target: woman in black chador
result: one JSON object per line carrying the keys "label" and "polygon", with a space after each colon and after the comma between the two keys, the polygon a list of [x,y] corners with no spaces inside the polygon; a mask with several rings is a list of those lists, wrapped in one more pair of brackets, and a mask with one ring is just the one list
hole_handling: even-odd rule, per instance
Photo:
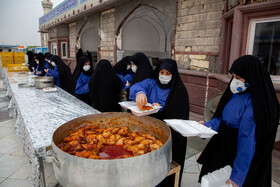
{"label": "woman in black chador", "polygon": [[134,74],[130,83],[124,86],[127,86],[125,87],[127,94],[127,99],[129,96],[130,90],[130,86],[138,82],[144,81],[143,80],[150,77],[153,71],[153,69],[149,60],[145,54],[140,52],[137,53],[130,57],[131,65],[131,69]]}
{"label": "woman in black chador", "polygon": [[79,59],[79,63],[77,64],[81,67],[76,67],[76,69],[79,68],[77,72],[76,71],[76,76],[78,76],[78,78],[74,77],[75,89],[75,96],[79,99],[90,105],[91,105],[91,103],[88,85],[90,79],[93,72],[93,67],[88,58],[89,57],[83,56]]}
{"label": "woman in black chador", "polygon": [[120,107],[118,103],[119,98],[118,97],[119,94],[122,88],[122,83],[120,79],[117,75],[117,74],[113,72],[111,63],[107,60],[100,60],[97,65],[94,72],[90,79],[88,84],[92,103],[92,106],[96,109],[102,112],[116,112],[120,111]]}
{"label": "woman in black chador", "polygon": [[73,72],[74,88],[76,88],[76,85],[78,80],[80,76],[81,70],[85,64],[81,62],[85,62],[83,61],[85,60],[79,60],[83,57],[83,59],[85,59],[84,57],[88,57],[87,58],[90,63],[91,70],[88,72],[92,72],[90,73],[92,74],[94,67],[93,69],[93,64],[92,57],[88,51],[86,55],[84,55],[81,48],[80,48],[76,54],[76,66]]}
{"label": "woman in black chador", "polygon": [[34,59],[34,53],[31,51],[29,51],[26,53],[28,57],[28,64],[27,62],[29,70],[32,72],[33,72],[33,67],[34,69],[38,66],[37,65]]}
{"label": "woman in black chador", "polygon": [[[158,61],[157,66],[150,78],[146,79],[141,82],[135,83],[130,89],[130,100],[136,100],[137,104],[142,101],[145,100],[153,105],[159,105],[163,108],[157,113],[152,116],[161,120],[166,119],[189,119],[189,103],[188,94],[186,89],[179,75],[177,67],[176,61],[169,59],[163,59]],[[179,184],[180,184],[182,176],[184,166],[186,150],[187,142],[187,138],[184,137],[177,132],[171,129],[172,137],[172,159],[176,162],[181,165],[181,169],[180,173]],[[166,187],[174,186],[174,180],[175,176],[171,175],[162,181],[159,185],[161,187],[163,186]]]}
{"label": "woman in black chador", "polygon": [[55,55],[51,57],[51,61],[53,61],[57,67],[59,76],[60,87],[64,90],[73,95],[74,94],[74,90],[73,79],[70,68],[64,62],[59,56]]}
{"label": "woman in black chador", "polygon": [[47,69],[52,69],[52,71],[55,67],[52,65],[50,60],[53,55],[50,53],[47,55],[45,55],[45,59],[48,64],[48,66],[49,68]]}
{"label": "woman in black chador", "polygon": [[153,71],[153,69],[149,60],[145,54],[140,52],[139,52],[135,54],[130,58],[131,64],[131,70],[133,71],[134,75],[131,82],[131,86],[136,83],[144,80],[145,79],[150,77]]}
{"label": "woman in black chador", "polygon": [[203,164],[199,178],[200,181],[202,176],[208,173],[228,165],[232,166],[232,170],[230,178],[227,182],[233,185],[234,187],[239,186],[251,187],[255,186],[262,187],[267,187],[271,186],[271,169],[272,151],[279,121],[279,105],[271,79],[263,64],[255,57],[250,55],[246,55],[241,57],[234,61],[229,71],[233,77],[221,99],[212,120],[208,122],[200,122],[218,132],[218,134],[213,136],[199,158],[198,163]]}
{"label": "woman in black chador", "polygon": [[76,83],[80,75],[80,67],[83,65],[79,64],[82,62],[78,60],[85,55],[83,55],[83,52],[81,48],[77,51],[76,56],[76,66],[73,72],[73,78],[74,84],[74,88],[76,87]]}
{"label": "woman in black chador", "polygon": [[130,60],[131,56],[127,56],[123,58],[113,66],[113,71],[119,76],[123,83],[123,89],[126,89],[130,87],[130,85],[132,78],[134,74],[131,69],[131,62]]}
{"label": "woman in black chador", "polygon": [[[113,71],[117,74],[119,74],[123,76],[127,76],[126,75],[131,73],[131,62],[130,60],[131,56],[127,56],[123,58],[113,66]],[[132,75],[133,77],[133,74]]]}

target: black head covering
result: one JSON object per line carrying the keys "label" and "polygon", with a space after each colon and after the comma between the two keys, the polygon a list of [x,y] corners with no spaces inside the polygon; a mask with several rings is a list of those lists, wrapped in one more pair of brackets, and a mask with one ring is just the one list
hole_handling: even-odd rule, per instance
{"label": "black head covering", "polygon": [[137,70],[132,79],[131,84],[132,85],[136,83],[144,80],[145,79],[150,77],[153,71],[153,69],[148,58],[147,57],[144,53],[139,52],[135,54],[130,58],[130,62],[131,61],[137,66]]}
{"label": "black head covering", "polygon": [[79,49],[78,50],[76,54],[76,62],[78,63],[79,58],[83,56],[83,52],[81,48]]}
{"label": "black head covering", "polygon": [[93,64],[90,63],[90,68],[87,72],[83,70],[83,66],[88,62],[90,62],[90,61],[87,56],[84,56],[80,57],[79,61],[74,71],[73,76],[74,83],[74,87],[76,87],[76,84],[81,72],[86,75],[88,76],[92,75],[93,71]]}
{"label": "black head covering", "polygon": [[[53,55],[49,53],[48,55],[44,55],[47,57],[44,59],[50,60]],[[54,67],[51,63],[47,62],[45,63],[48,63],[49,67],[49,69],[54,69]]]}
{"label": "black head covering", "polygon": [[77,51],[76,56],[76,66],[73,73],[74,83],[74,88],[75,88],[77,80],[80,74],[80,70],[81,64],[78,63],[80,63],[79,59],[83,56],[83,52],[81,48]]}
{"label": "black head covering", "polygon": [[31,51],[29,51],[26,53],[28,57],[28,64],[30,64],[34,58],[34,53]]}
{"label": "black head covering", "polygon": [[52,56],[50,60],[54,62],[57,66],[58,70],[60,83],[60,87],[64,90],[73,95],[74,94],[74,90],[73,79],[70,68],[64,62],[59,56],[55,55],[53,56]]}
{"label": "black head covering", "polygon": [[33,68],[36,70],[38,64],[36,62],[34,58],[33,58],[30,64],[29,65],[29,69],[32,73],[33,72]]}
{"label": "black head covering", "polygon": [[45,58],[50,54],[52,53],[47,52],[44,54]]}
{"label": "black head covering", "polygon": [[[271,182],[271,155],[274,143],[278,125],[279,119],[279,105],[273,85],[270,77],[267,70],[265,68],[256,57],[250,55],[246,55],[241,57],[234,61],[230,70],[229,71],[230,73],[234,73],[244,79],[246,83],[250,83],[248,88],[252,99],[253,108],[256,127],[255,133],[256,139],[256,147],[254,156],[250,166],[250,168],[243,186],[269,186]],[[212,118],[221,117],[224,107],[232,96],[232,92],[230,90],[230,82],[219,103],[216,112]]]}
{"label": "black head covering", "polygon": [[45,59],[45,55],[44,57],[43,53],[38,53],[36,57],[35,55],[35,59],[39,60],[39,69],[38,70],[40,71],[44,69]]}
{"label": "black head covering", "polygon": [[[169,88],[172,85],[173,81],[173,77],[174,77],[173,75],[175,71],[174,66],[170,61],[172,59],[164,59],[159,61],[160,65],[161,66],[156,66],[160,68],[156,71],[154,71],[152,76],[155,80],[156,79],[158,86],[163,89],[165,88]],[[159,80],[159,74],[160,70],[163,70],[161,69],[165,69],[167,70],[172,74],[172,78],[170,82],[167,84],[162,84]]]}
{"label": "black head covering", "polygon": [[46,55],[46,59],[49,60],[50,60],[53,55],[49,53],[50,54]]}
{"label": "black head covering", "polygon": [[[170,91],[168,97],[167,97],[164,109],[160,112],[159,112],[154,116],[160,119],[189,119],[189,103],[188,94],[186,89],[179,75],[179,73],[177,67],[176,61],[175,61],[171,59],[163,59],[158,61],[157,66],[152,75],[151,78],[156,79],[159,87],[170,88]],[[169,69],[172,74],[172,78],[168,85],[168,86],[162,84],[158,81],[159,73],[160,69]]]}
{"label": "black head covering", "polygon": [[[158,61],[157,66],[152,75],[151,78],[156,79],[159,87],[166,88],[170,88],[170,91],[167,97],[164,109],[162,111],[155,114],[153,116],[159,119],[182,119],[189,120],[189,103],[188,94],[186,89],[180,77],[177,66],[176,61],[169,59],[163,59]],[[179,133],[171,129],[172,137],[172,159],[179,164],[184,168],[185,157],[186,153],[186,149],[187,139],[179,134]],[[158,79],[159,73],[161,69],[166,69],[172,74],[172,78],[170,82],[166,85],[161,84]],[[164,179],[158,186],[174,186],[174,176],[169,176]],[[182,177],[183,170],[180,171],[179,184],[180,184]]]}
{"label": "black head covering", "polygon": [[116,74],[120,74],[122,71],[124,77],[126,75],[132,70],[129,70],[131,69],[127,70],[127,65],[131,64],[130,57],[131,59],[131,56],[127,56],[123,58],[118,62],[118,63],[114,65],[113,70]]}
{"label": "black head covering", "polygon": [[90,62],[91,67],[93,67],[93,60],[91,55],[89,51],[87,49],[86,55]]}
{"label": "black head covering", "polygon": [[162,62],[160,68],[160,70],[164,69],[168,70],[171,74],[173,74],[175,70],[173,65],[167,60],[163,61]]}
{"label": "black head covering", "polygon": [[[82,57],[78,60],[82,62],[78,63],[81,64],[80,71],[84,74],[88,76],[92,74],[93,72],[93,65],[90,60],[87,56],[84,56]],[[83,68],[83,66],[88,62],[90,62],[90,69],[88,71],[84,71]]]}
{"label": "black head covering", "polygon": [[89,81],[89,89],[92,102],[92,106],[96,109],[102,112],[111,112],[120,111],[120,107],[118,103],[118,97],[123,85],[119,77],[113,72],[111,64],[108,60],[100,60],[97,65],[93,74]]}

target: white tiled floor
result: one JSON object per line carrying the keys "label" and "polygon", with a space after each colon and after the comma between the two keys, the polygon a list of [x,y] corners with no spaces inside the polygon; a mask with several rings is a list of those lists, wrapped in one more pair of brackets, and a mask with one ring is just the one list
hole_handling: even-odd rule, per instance
{"label": "white tiled floor", "polygon": [[[6,121],[0,122],[0,153],[0,187],[29,187],[33,186],[31,179],[31,166],[28,161],[27,157],[24,153],[21,143],[18,137],[14,135],[12,130],[15,123],[15,119],[11,119]],[[56,185],[57,181],[53,173],[53,169],[51,164],[45,164],[45,174],[46,178],[47,186],[52,187]]]}

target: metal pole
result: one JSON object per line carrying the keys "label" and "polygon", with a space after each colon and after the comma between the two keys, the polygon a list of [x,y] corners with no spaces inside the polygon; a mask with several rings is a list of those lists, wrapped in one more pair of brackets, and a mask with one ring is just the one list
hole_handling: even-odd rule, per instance
{"label": "metal pole", "polygon": [[45,175],[44,171],[43,158],[44,157],[39,157],[39,163],[40,171],[42,182],[43,187],[46,187]]}
{"label": "metal pole", "polygon": [[273,41],[275,30],[275,26],[273,26],[272,34],[271,39],[270,51],[269,58],[268,69],[269,74],[270,72],[271,58],[272,55]]}

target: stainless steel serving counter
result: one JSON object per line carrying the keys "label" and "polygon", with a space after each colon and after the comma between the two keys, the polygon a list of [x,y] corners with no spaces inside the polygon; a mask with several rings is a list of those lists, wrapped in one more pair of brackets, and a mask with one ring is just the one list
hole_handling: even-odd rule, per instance
{"label": "stainless steel serving counter", "polygon": [[25,154],[27,155],[32,166],[32,178],[34,186],[42,186],[44,181],[42,173],[43,172],[42,161],[47,154],[47,149],[51,144],[53,132],[62,124],[75,118],[90,114],[100,113],[90,106],[71,95],[58,87],[56,92],[46,93],[34,87],[22,88],[18,87],[18,83],[24,83],[28,82],[28,75],[14,72],[8,72],[7,69],[3,69],[2,75],[4,79],[4,83],[7,89],[7,96],[11,98],[9,106],[9,115],[16,119],[16,123],[14,129],[15,134],[20,138],[23,145]]}

